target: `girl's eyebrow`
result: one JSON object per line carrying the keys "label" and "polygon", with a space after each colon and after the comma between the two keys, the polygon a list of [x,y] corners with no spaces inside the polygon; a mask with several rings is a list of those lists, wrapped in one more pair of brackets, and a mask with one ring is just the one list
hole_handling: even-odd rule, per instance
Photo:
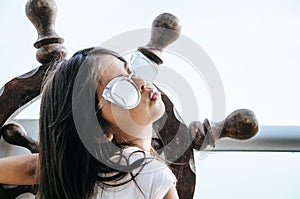
{"label": "girl's eyebrow", "polygon": [[123,57],[119,56],[117,58],[123,62],[124,62],[124,68],[128,73],[129,70],[128,63]]}
{"label": "girl's eyebrow", "polygon": [[124,63],[124,68],[129,74],[130,72],[130,70],[128,66],[128,62],[126,60]]}

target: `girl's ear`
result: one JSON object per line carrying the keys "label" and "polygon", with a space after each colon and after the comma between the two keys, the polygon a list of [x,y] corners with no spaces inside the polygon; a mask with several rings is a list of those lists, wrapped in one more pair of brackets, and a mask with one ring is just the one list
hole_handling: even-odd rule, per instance
{"label": "girl's ear", "polygon": [[113,134],[105,132],[104,133],[101,137],[97,138],[96,139],[96,143],[102,144],[105,143],[111,142],[113,139]]}
{"label": "girl's ear", "polygon": [[106,134],[108,140],[111,141],[113,140],[114,136],[112,133],[107,133],[106,131],[105,135]]}

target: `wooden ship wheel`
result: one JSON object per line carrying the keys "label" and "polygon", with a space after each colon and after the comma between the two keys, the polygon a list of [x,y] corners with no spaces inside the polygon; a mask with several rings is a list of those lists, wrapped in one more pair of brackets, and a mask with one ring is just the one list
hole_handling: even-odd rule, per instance
{"label": "wooden ship wheel", "polygon": [[[177,178],[178,182],[176,187],[180,198],[185,199],[193,198],[195,187],[196,176],[191,167],[191,163],[193,160],[193,150],[200,150],[209,145],[214,147],[217,139],[225,137],[241,140],[248,139],[254,136],[258,131],[258,123],[254,114],[251,110],[244,109],[236,110],[220,122],[214,123],[206,119],[202,122],[196,121],[186,125],[175,113],[173,104],[167,95],[163,93],[162,98],[166,107],[166,116],[164,120],[160,119],[153,125],[164,125],[159,132],[159,138],[153,139],[153,145],[160,153],[163,152],[166,159],[175,163],[169,165],[173,172]],[[31,71],[25,74],[15,78],[5,84],[0,93],[0,121],[1,127],[0,134],[0,138],[11,144],[25,147],[33,153],[38,153],[38,142],[29,137],[20,125],[13,123],[9,123],[13,116],[17,114],[31,102],[37,99],[40,94],[41,89],[41,85],[47,70],[51,65],[51,60],[65,58],[66,54],[66,50],[63,44],[64,40],[56,34],[55,27],[56,11],[57,13],[56,5],[53,0],[29,0],[26,5],[26,14],[37,30],[38,34],[38,38],[34,45],[37,49],[36,58],[42,65]],[[151,37],[148,44],[137,48],[141,52],[154,62],[158,64],[164,63],[159,54],[170,44],[176,41],[180,34],[181,26],[179,19],[173,15],[168,13],[163,13],[155,18],[152,25]],[[0,198],[15,198],[21,194],[27,192],[35,194],[38,186],[16,186],[0,185]],[[184,152],[180,151],[184,147]]]}

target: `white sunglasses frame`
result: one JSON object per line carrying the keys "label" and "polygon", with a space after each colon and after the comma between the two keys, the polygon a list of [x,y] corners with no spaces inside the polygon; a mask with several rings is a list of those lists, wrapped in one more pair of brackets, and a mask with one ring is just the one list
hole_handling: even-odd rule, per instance
{"label": "white sunglasses frame", "polygon": [[[128,77],[124,76],[115,77],[108,83],[103,92],[102,95],[105,100],[109,101],[114,104],[124,109],[128,110],[136,107],[139,103],[141,99],[141,95],[138,87],[135,83],[131,78],[134,74],[135,73],[131,73]],[[129,105],[124,105],[120,103],[113,97],[112,92],[117,83],[124,80],[131,84],[135,89],[138,94],[138,97],[137,102],[132,105],[128,106]]]}
{"label": "white sunglasses frame", "polygon": [[[129,76],[119,76],[112,79],[106,86],[102,94],[102,97],[106,100],[126,110],[132,109],[136,107],[140,103],[141,97],[140,91],[138,87],[135,82],[131,79],[133,75],[140,77],[139,75],[135,73],[133,65],[130,63],[128,67],[130,72]],[[113,97],[112,92],[113,89],[115,85],[119,82],[124,80],[128,82],[135,88],[137,93],[138,93],[138,97],[137,102],[132,105],[128,106],[123,104],[121,104]],[[157,75],[157,64],[155,64],[148,58],[139,51],[137,51],[131,56],[130,61],[131,61],[137,57],[141,57],[144,61],[146,61],[151,68],[154,72],[156,76],[150,81],[153,81]],[[100,107],[98,108],[102,109],[103,107],[102,103],[100,103]],[[150,80],[144,79],[148,82]]]}

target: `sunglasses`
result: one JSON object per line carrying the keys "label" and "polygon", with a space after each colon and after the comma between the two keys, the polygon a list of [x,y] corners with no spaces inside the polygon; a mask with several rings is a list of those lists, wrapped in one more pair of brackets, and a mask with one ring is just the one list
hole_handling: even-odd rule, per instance
{"label": "sunglasses", "polygon": [[129,76],[116,77],[111,80],[107,85],[102,94],[103,98],[108,101],[124,109],[132,109],[136,107],[139,103],[141,99],[141,94],[138,85],[132,80],[132,76],[136,76],[141,78],[144,80],[152,82],[156,78],[157,74],[157,65],[154,63],[139,51],[137,51],[131,56],[128,67],[130,72]]}

